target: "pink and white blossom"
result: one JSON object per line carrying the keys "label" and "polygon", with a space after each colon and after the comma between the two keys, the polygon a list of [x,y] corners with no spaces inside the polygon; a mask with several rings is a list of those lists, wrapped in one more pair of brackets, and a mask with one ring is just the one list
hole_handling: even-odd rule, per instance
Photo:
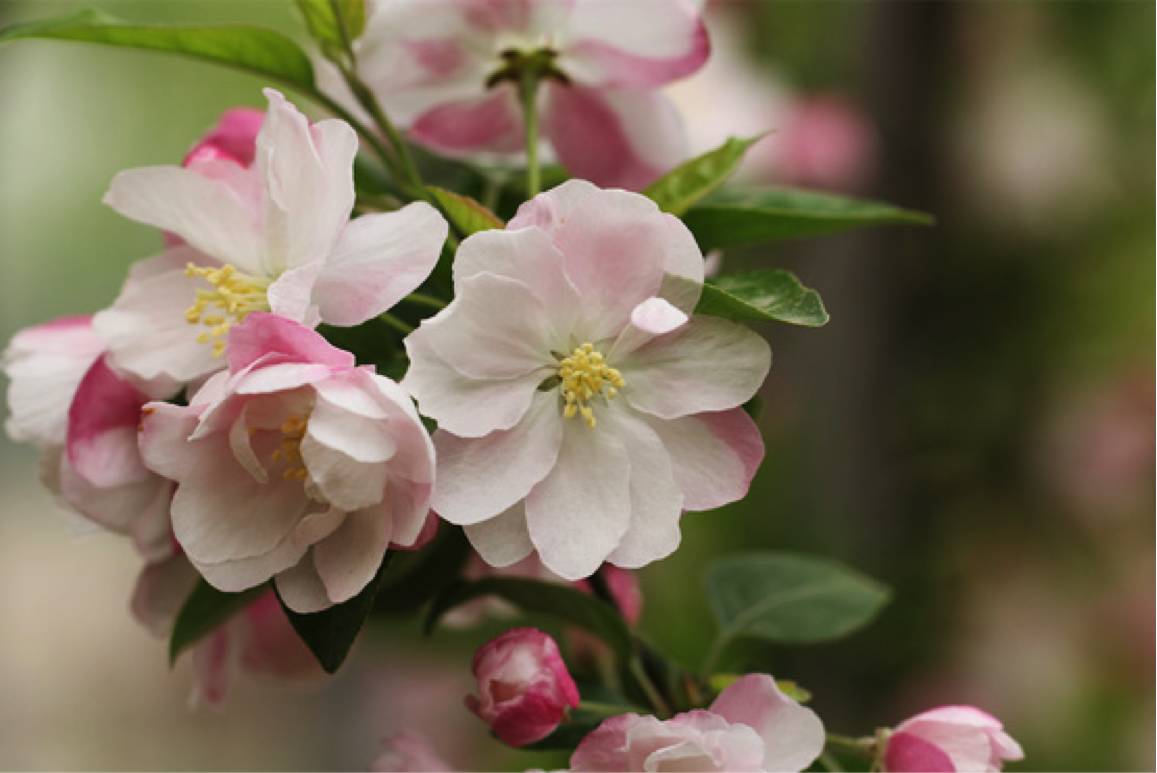
{"label": "pink and white blossom", "polygon": [[575,179],[524,204],[505,230],[480,231],[462,242],[454,263],[455,301],[405,339],[411,365],[404,381],[425,414],[436,420],[439,479],[433,506],[446,521],[464,526],[471,543],[491,566],[507,566],[536,551],[547,568],[569,581],[589,576],[604,562],[635,569],[669,554],[679,545],[681,511],[713,509],[744,496],[764,452],[760,433],[740,406],[758,390],[770,367],[770,347],[747,327],[722,319],[691,315],[702,289],[703,257],[686,227],[640,194],[606,190]]}
{"label": "pink and white blossom", "polygon": [[[514,59],[549,52],[551,71],[538,91],[542,133],[563,165],[576,175],[606,186],[640,189],[687,156],[681,118],[659,88],[694,72],[709,58],[708,34],[695,3],[685,0],[634,0],[617,4],[603,0],[382,0],[372,6],[365,33],[355,42],[360,74],[394,120],[407,128],[413,141],[448,155],[511,154],[523,148],[523,122],[515,77],[508,69]],[[348,95],[334,77],[331,89],[339,98]]]}
{"label": "pink and white blossom", "polygon": [[394,212],[369,214],[350,221],[355,197],[352,168],[358,145],[354,130],[342,120],[326,120],[312,124],[276,90],[265,90],[270,105],[256,139],[252,165],[212,144],[193,151],[185,166],[146,167],[117,174],[104,200],[121,215],[165,230],[183,242],[134,266],[114,306],[96,315],[95,328],[108,341],[112,366],[151,382],[185,383],[220,369],[228,331],[253,311],[269,311],[312,327],[320,321],[343,326],[356,325],[380,314],[417,287],[432,271],[448,229],[445,220],[429,205],[419,201]]}
{"label": "pink and white blossom", "polygon": [[764,674],[748,674],[723,691],[708,709],[685,712],[663,722],[652,715],[624,714],[607,719],[583,739],[570,758],[571,771],[799,771],[809,766],[822,751],[825,740],[823,725],[813,711],[800,705],[780,691],[772,677]]}
{"label": "pink and white blossom", "polygon": [[1003,762],[1023,759],[1023,752],[1019,744],[1005,732],[1000,720],[973,706],[943,706],[923,712],[904,721],[888,736],[882,757],[884,770],[896,773],[923,771],[930,773],[987,773],[1001,770]]}
{"label": "pink and white blossom", "polygon": [[353,597],[373,578],[390,543],[411,546],[423,535],[434,477],[434,449],[408,395],[394,381],[357,366],[352,355],[331,345],[313,331],[277,315],[257,311],[233,330],[227,350],[228,371],[215,374],[186,406],[155,402],[146,407],[139,442],[147,466],[178,483],[171,510],[174,534],[188,558],[206,580],[223,591],[240,591],[274,578],[284,601],[297,612],[314,612]]}
{"label": "pink and white blossom", "polygon": [[425,736],[413,731],[402,731],[391,736],[383,742],[381,751],[370,767],[377,773],[399,773],[442,772],[455,770],[441,756],[436,750],[433,743]]}
{"label": "pink and white blossom", "polygon": [[498,738],[512,746],[523,746],[543,739],[556,729],[563,720],[568,709],[579,705],[579,692],[563,660],[557,644],[550,636],[535,628],[514,628],[478,648],[473,660],[473,671],[478,684],[478,696],[467,696],[466,706],[487,723]]}

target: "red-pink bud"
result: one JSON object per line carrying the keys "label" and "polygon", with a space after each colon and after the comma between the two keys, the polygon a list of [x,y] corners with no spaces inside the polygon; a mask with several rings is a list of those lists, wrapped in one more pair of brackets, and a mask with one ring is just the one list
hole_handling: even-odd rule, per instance
{"label": "red-pink bud", "polygon": [[216,126],[208,133],[188,152],[183,161],[183,166],[190,166],[199,162],[225,158],[247,167],[252,163],[255,155],[255,142],[264,118],[264,111],[249,108],[233,108],[224,112]]}
{"label": "red-pink bud", "polygon": [[544,739],[561,723],[568,707],[576,707],[579,702],[578,689],[568,671],[555,641],[542,631],[526,627],[512,629],[479,648],[473,659],[473,671],[478,683],[479,696],[467,696],[466,706],[490,725],[496,736],[511,746],[523,746]]}
{"label": "red-pink bud", "polygon": [[923,712],[901,723],[887,739],[883,757],[883,769],[892,773],[951,771],[972,771],[983,772],[1000,771],[1004,760],[1021,760],[1024,754],[1019,744],[1004,732],[1001,722],[989,714],[971,706],[945,706]]}

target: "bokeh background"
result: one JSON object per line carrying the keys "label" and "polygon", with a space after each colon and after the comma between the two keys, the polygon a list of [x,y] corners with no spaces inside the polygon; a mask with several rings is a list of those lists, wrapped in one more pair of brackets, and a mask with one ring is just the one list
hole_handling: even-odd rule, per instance
{"label": "bokeh background", "polygon": [[[831,731],[859,733],[944,701],[976,703],[1001,717],[1029,754],[1015,769],[1140,770],[1154,768],[1154,5],[1146,2],[751,2],[711,3],[715,56],[708,69],[674,89],[698,150],[733,134],[775,129],[743,171],[749,182],[781,181],[872,196],[937,214],[938,227],[854,233],[726,255],[723,266],[788,266],[822,293],[833,319],[823,330],[767,329],[777,359],[764,392],[767,458],[747,502],[684,520],[684,545],[673,557],[643,572],[646,634],[690,667],[700,663],[713,629],[700,578],[710,558],[738,549],[773,547],[833,555],[893,585],[896,599],[874,626],[843,642],[812,648],[746,648],[739,659],[808,686]],[[167,668],[164,646],[130,620],[126,603],[138,565],[128,546],[61,513],[37,483],[35,453],[0,439],[0,767],[36,769],[357,769],[370,764],[382,736],[410,726],[428,732],[451,761],[467,769],[554,763],[500,751],[459,702],[470,687],[468,656],[496,627],[419,638],[410,624],[378,625],[337,678],[299,686],[244,680],[221,712],[188,708],[188,665]],[[174,162],[229,105],[261,105],[258,79],[168,56],[31,40],[0,46],[0,338],[59,315],[96,311],[114,298],[129,263],[158,249],[158,234],[116,216],[99,202],[110,177],[120,168]],[[283,2],[96,2],[124,19],[259,23],[302,37],[293,10]],[[0,24],[71,12],[81,3],[0,1]]]}

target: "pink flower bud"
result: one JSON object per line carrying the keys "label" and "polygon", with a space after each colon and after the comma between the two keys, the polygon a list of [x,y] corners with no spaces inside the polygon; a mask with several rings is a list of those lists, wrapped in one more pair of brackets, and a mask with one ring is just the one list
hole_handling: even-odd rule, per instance
{"label": "pink flower bud", "polygon": [[478,683],[479,696],[467,696],[466,703],[468,708],[489,724],[499,739],[512,746],[522,746],[544,739],[560,724],[568,707],[576,707],[579,702],[578,690],[563,661],[557,643],[542,631],[531,628],[514,628],[479,648],[474,657],[473,671]]}
{"label": "pink flower bud", "polygon": [[972,706],[944,706],[921,713],[901,723],[888,738],[883,755],[884,770],[894,773],[925,771],[932,773],[943,771],[1000,771],[1004,760],[1016,761],[1023,758],[1023,751],[1017,742],[1004,732],[1001,721]]}
{"label": "pink flower bud", "polygon": [[250,108],[233,108],[224,112],[215,127],[196,143],[184,158],[182,165],[187,167],[199,162],[225,158],[247,167],[252,163],[256,150],[256,139],[264,119],[264,111]]}

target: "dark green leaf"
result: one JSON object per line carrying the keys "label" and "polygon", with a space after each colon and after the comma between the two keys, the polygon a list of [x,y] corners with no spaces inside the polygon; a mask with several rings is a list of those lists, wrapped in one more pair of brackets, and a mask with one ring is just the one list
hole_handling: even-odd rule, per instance
{"label": "dark green leaf", "polygon": [[462,529],[444,524],[433,543],[418,551],[399,552],[394,560],[387,578],[383,583],[374,606],[374,611],[389,614],[407,614],[415,611],[431,598],[456,581],[471,551]]}
{"label": "dark green leaf", "polygon": [[365,18],[365,7],[364,0],[296,0],[296,4],[311,35],[330,59],[341,56],[352,42],[364,32]]}
{"label": "dark green leaf", "polygon": [[632,648],[631,635],[622,618],[612,606],[590,595],[565,585],[515,578],[490,577],[473,582],[462,582],[450,587],[436,599],[427,617],[425,626],[427,631],[431,631],[444,613],[465,602],[484,596],[498,596],[527,611],[550,615],[584,628],[602,639],[623,659],[629,656]]}
{"label": "dark green leaf", "polygon": [[345,602],[316,613],[300,614],[288,608],[277,595],[295,631],[313,653],[326,673],[334,673],[344,661],[373,606],[386,569],[396,552],[390,550],[385,556],[375,576],[359,594]]}
{"label": "dark green leaf", "polygon": [[866,625],[889,600],[890,593],[883,585],[840,564],[829,560],[782,552],[764,552],[729,556],[718,561],[709,568],[706,579],[710,605],[721,627],[720,637],[726,641],[742,636],[783,643],[807,643],[827,641],[847,635]]}
{"label": "dark green leaf", "polygon": [[718,148],[686,161],[654,182],[644,190],[644,194],[656,202],[664,211],[681,216],[695,203],[715,190],[735,171],[747,150],[765,135],[750,138],[730,138]]}
{"label": "dark green leaf", "polygon": [[250,26],[171,26],[125,23],[98,11],[85,11],[68,17],[10,26],[0,30],[0,42],[29,38],[69,40],[175,53],[223,64],[266,77],[311,93],[315,91],[313,67],[308,57],[296,43],[273,30]]}
{"label": "dark green leaf", "polygon": [[775,321],[812,327],[822,326],[829,321],[829,316],[817,292],[802,285],[797,277],[788,271],[776,269],[765,269],[746,273],[720,276],[704,285],[696,313],[743,321]]}
{"label": "dark green leaf", "polygon": [[483,205],[474,199],[436,186],[428,186],[428,190],[433,194],[439,206],[456,229],[466,237],[480,231],[505,228],[504,222]]}
{"label": "dark green leaf", "polygon": [[882,203],[796,189],[777,188],[724,193],[703,202],[686,213],[684,220],[696,237],[702,251],[832,233],[856,228],[894,224],[929,225],[934,222],[932,216]]}
{"label": "dark green leaf", "polygon": [[201,578],[178,613],[169,641],[169,653],[170,663],[174,662],[183,651],[210,633],[256,598],[265,588],[261,586],[238,593],[227,593],[217,590]]}
{"label": "dark green leaf", "polygon": [[[586,711],[580,708],[572,710],[566,720],[544,739],[520,748],[534,751],[557,750],[572,750],[592,731],[603,721],[613,714]],[[622,706],[618,714],[646,712],[639,707]]]}

